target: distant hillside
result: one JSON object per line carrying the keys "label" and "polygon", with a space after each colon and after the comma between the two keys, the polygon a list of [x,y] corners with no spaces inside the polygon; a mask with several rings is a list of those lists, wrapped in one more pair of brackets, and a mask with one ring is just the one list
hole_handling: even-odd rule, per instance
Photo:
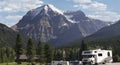
{"label": "distant hillside", "polygon": [[13,44],[15,44],[16,35],[17,33],[10,28],[5,25],[0,23],[0,47],[5,46],[13,46]]}
{"label": "distant hillside", "polygon": [[115,24],[105,27],[101,29],[95,33],[85,38],[85,39],[90,40],[103,39],[114,37],[120,36],[120,20],[115,23]]}
{"label": "distant hillside", "polygon": [[94,42],[98,43],[96,42],[101,42],[101,41],[109,43],[109,41],[112,41],[113,43],[118,40],[120,39],[120,20],[116,22],[116,23],[109,26],[107,26],[101,29],[95,33],[80,40],[78,40],[72,43],[74,43],[74,46],[80,45],[79,42],[80,44],[81,40],[85,40],[90,42],[90,41]]}
{"label": "distant hillside", "polygon": [[[116,54],[120,55],[120,53],[118,49],[120,49],[120,19],[119,21],[112,25],[105,27],[101,29],[97,32],[96,33],[82,39],[83,41],[84,39],[85,43],[87,43],[90,48],[97,48],[108,49],[112,49],[114,53],[115,54]],[[79,41],[76,41],[72,43],[70,43],[72,44],[68,46],[71,47],[80,47],[81,43],[81,40],[77,40]]]}

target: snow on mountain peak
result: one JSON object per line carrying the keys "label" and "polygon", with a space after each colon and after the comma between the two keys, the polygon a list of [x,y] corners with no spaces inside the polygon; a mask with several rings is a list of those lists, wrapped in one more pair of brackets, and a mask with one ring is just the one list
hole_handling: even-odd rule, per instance
{"label": "snow on mountain peak", "polygon": [[54,5],[49,4],[45,5],[47,6],[55,12],[56,12],[63,15],[63,12],[55,7]]}
{"label": "snow on mountain peak", "polygon": [[37,15],[44,9],[46,13],[49,11],[54,11],[56,13],[63,15],[63,12],[55,7],[56,6],[49,4],[45,4],[47,5],[44,5],[35,9],[33,9],[32,8],[31,13],[33,17],[33,18]]}

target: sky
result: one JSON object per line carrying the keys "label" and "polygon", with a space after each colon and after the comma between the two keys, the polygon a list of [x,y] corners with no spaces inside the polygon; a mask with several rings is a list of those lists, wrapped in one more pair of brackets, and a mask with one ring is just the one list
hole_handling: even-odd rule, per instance
{"label": "sky", "polygon": [[20,19],[30,10],[41,6],[45,4],[51,4],[55,6],[57,8],[61,10],[68,11],[75,11],[79,10],[83,11],[86,15],[87,16],[91,18],[98,19],[108,22],[117,22],[115,21],[120,20],[120,6],[119,8],[120,4],[119,5],[120,1],[120,0],[0,0],[0,23],[1,23],[5,24],[10,27],[14,25],[19,22]]}

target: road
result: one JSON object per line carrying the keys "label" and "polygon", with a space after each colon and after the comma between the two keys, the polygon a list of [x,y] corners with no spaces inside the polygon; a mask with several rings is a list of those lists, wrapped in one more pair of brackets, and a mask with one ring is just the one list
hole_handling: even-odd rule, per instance
{"label": "road", "polygon": [[[98,64],[101,65],[120,65],[120,63],[107,63],[105,64]],[[81,65],[82,65],[82,64],[81,63]]]}
{"label": "road", "polygon": [[108,63],[106,64],[101,64],[104,65],[120,65],[120,63]]}

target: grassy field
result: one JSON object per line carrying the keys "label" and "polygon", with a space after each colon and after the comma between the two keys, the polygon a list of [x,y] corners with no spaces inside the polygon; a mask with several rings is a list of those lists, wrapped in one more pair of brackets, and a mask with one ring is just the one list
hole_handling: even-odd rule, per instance
{"label": "grassy field", "polygon": [[[8,65],[10,65],[18,65],[14,62],[10,63],[9,62]],[[21,62],[23,63],[19,65],[27,65],[27,63],[25,62]],[[0,65],[7,65],[7,64],[8,63],[0,63]],[[37,62],[36,65],[39,65]]]}
{"label": "grassy field", "polygon": [[[14,62],[10,63],[9,62],[8,65],[10,65],[18,65]],[[8,63],[0,63],[0,65],[7,65],[7,64]],[[23,62],[25,63],[20,64],[23,65],[27,65],[27,63]]]}

